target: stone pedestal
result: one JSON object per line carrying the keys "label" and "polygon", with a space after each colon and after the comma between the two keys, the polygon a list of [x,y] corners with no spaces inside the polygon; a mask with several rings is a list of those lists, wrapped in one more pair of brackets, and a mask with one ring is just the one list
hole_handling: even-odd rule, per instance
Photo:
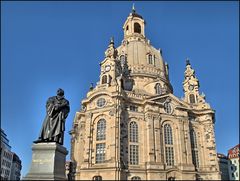
{"label": "stone pedestal", "polygon": [[32,154],[32,161],[30,169],[27,175],[22,179],[25,180],[66,180],[65,169],[66,156],[68,152],[65,147],[62,146],[56,143],[36,143],[38,144],[33,144],[32,149],[33,153]]}

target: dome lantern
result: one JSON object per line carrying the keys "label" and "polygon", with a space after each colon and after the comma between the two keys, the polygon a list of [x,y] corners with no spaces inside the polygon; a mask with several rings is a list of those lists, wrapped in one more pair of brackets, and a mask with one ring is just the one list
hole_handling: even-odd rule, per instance
{"label": "dome lantern", "polygon": [[139,36],[143,38],[145,38],[145,22],[142,16],[138,14],[137,14],[133,3],[132,11],[125,22],[123,27],[124,33],[124,37]]}

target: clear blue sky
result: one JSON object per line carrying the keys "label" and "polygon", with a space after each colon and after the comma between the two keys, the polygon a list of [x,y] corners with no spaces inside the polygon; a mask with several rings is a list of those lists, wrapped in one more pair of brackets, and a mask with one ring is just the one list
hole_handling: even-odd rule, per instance
{"label": "clear blue sky", "polygon": [[[56,94],[56,90],[60,87],[64,89],[66,97],[70,102],[71,112],[67,119],[64,144],[70,152],[70,137],[67,133],[71,128],[75,113],[79,110],[81,100],[85,97],[91,82],[96,83],[99,79],[100,68],[99,64],[104,58],[104,52],[108,45],[110,37],[114,36],[116,46],[120,45],[123,35],[122,27],[131,10],[132,2],[47,2],[2,2],[1,51],[1,125],[8,136],[12,150],[18,154],[22,160],[23,168],[22,175],[26,174],[30,166],[32,153],[31,149],[32,143],[38,136],[45,114],[45,105],[47,98]],[[207,102],[216,110],[216,137],[217,151],[226,154],[228,149],[239,143],[239,39],[239,16],[238,2],[135,2],[136,11],[143,16],[146,21],[146,35],[154,47],[162,49],[164,58],[168,63],[170,68],[170,80],[173,86],[175,95],[179,97],[183,96],[182,84],[185,70],[185,60],[188,56],[200,82],[200,91],[205,93]]]}

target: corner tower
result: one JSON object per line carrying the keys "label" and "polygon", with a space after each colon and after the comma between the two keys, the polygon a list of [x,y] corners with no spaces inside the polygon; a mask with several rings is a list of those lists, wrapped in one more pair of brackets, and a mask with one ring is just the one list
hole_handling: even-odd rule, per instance
{"label": "corner tower", "polygon": [[186,61],[186,69],[184,73],[184,80],[183,84],[184,96],[184,101],[190,104],[190,105],[199,106],[202,108],[210,108],[210,105],[205,102],[205,95],[202,93],[201,95],[199,92],[200,85],[198,80],[195,74],[195,70],[191,67],[190,61],[188,58]]}

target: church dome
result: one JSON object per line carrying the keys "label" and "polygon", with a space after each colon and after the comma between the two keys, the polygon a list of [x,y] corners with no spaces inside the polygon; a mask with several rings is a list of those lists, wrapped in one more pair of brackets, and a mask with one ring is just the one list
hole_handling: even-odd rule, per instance
{"label": "church dome", "polygon": [[[148,84],[152,84],[153,87],[156,82],[161,82],[162,86],[169,90],[166,92],[172,92],[172,87],[170,84],[168,76],[168,68],[166,63],[165,63],[161,54],[161,50],[155,48],[151,45],[149,40],[145,37],[145,21],[142,16],[136,13],[134,8],[134,10],[127,18],[123,26],[124,34],[124,38],[121,45],[117,49],[120,61],[123,58],[127,60],[128,65],[131,71],[131,75],[135,82],[135,89],[142,89],[139,87],[148,87]],[[145,84],[140,83],[142,80]],[[145,92],[149,92],[146,89]]]}

